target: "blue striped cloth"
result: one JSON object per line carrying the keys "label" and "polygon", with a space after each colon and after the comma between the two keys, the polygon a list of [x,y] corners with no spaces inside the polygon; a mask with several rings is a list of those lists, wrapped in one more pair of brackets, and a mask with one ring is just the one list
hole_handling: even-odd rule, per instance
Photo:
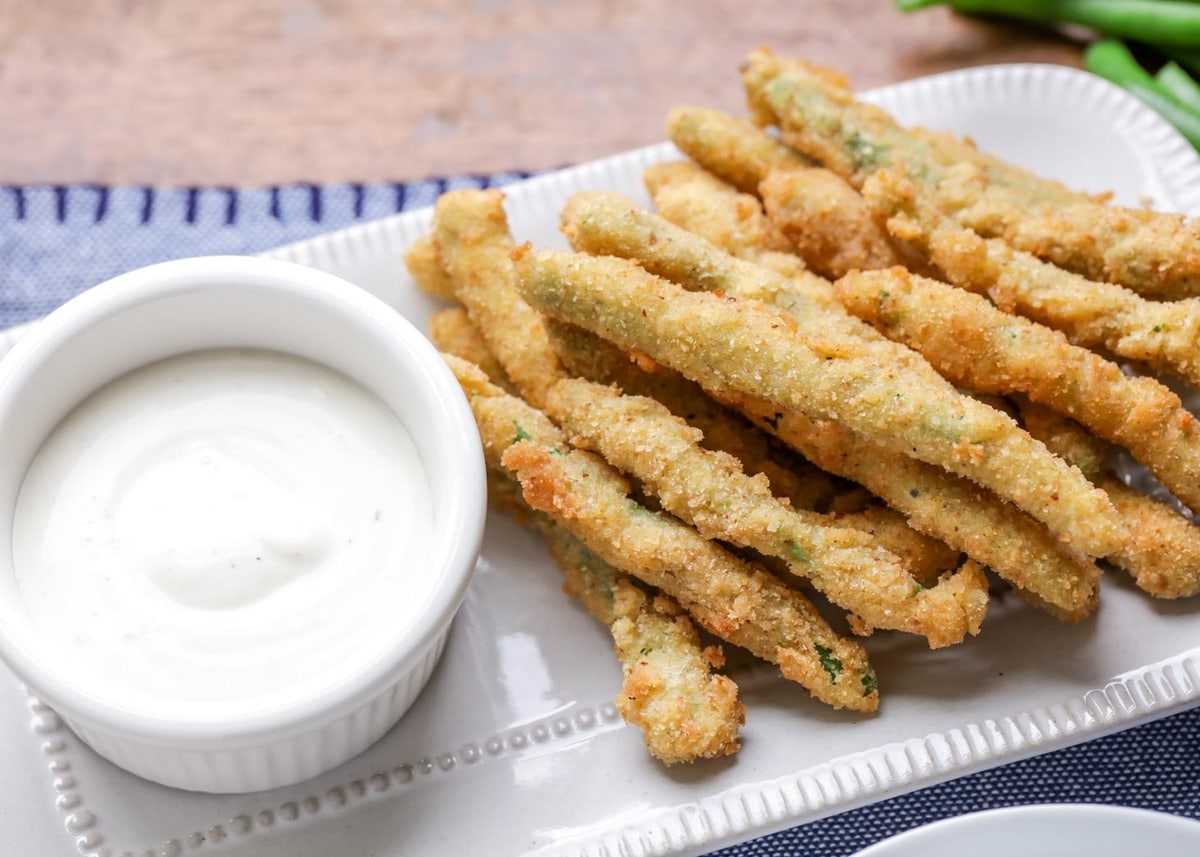
{"label": "blue striped cloth", "polygon": [[[212,253],[255,253],[362,221],[429,204],[447,188],[499,186],[525,176],[516,172],[405,183],[325,186],[301,185],[256,189],[213,188],[168,190],[136,187],[0,187],[0,329],[37,318],[85,288],[121,272],[161,260]],[[948,817],[991,808],[1036,803],[1074,802],[1115,804],[1160,810],[1200,820],[1200,709],[1193,709],[1105,738],[948,782],[716,852],[723,857],[765,857],[771,855],[843,857],[902,831]]]}

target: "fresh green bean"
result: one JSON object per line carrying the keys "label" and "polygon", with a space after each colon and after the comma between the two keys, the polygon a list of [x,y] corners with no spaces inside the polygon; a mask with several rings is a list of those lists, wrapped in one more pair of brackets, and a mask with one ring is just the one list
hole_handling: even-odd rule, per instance
{"label": "fresh green bean", "polygon": [[935,5],[947,5],[960,13],[1001,16],[1042,24],[1069,23],[1088,27],[1108,36],[1135,40],[1155,45],[1194,48],[1200,47],[1200,6],[1168,0],[896,0],[897,7],[903,11],[912,11]]}
{"label": "fresh green bean", "polygon": [[1178,63],[1172,60],[1163,65],[1154,77],[1155,81],[1163,91],[1184,106],[1200,114],[1200,84]]}
{"label": "fresh green bean", "polygon": [[1084,54],[1084,65],[1087,70],[1125,89],[1159,113],[1169,122],[1194,146],[1200,149],[1200,113],[1193,112],[1161,87],[1154,77],[1147,72],[1123,43],[1113,40],[1102,40],[1089,45]]}

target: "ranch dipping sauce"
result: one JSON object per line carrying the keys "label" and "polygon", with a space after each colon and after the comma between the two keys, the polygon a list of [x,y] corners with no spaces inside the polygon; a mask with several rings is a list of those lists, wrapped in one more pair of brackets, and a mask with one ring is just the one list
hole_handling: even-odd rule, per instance
{"label": "ranch dipping sauce", "polygon": [[90,397],[65,418],[42,445],[27,473],[17,502],[13,553],[18,589],[33,623],[63,658],[71,659],[107,691],[155,713],[242,701],[277,702],[329,683],[331,668],[374,661],[399,623],[411,623],[433,591],[437,577],[429,568],[434,524],[428,474],[408,432],[385,404],[351,379],[307,360],[269,351],[221,348],[170,358],[122,376]]}

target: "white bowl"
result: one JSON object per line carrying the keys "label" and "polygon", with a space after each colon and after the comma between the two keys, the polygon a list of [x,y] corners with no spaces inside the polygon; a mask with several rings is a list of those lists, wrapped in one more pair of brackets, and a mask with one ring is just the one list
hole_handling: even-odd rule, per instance
{"label": "white bowl", "polygon": [[[312,777],[360,753],[390,729],[411,705],[432,673],[473,571],[482,535],[486,501],[482,454],[472,415],[453,377],[431,344],[408,322],[376,298],[332,275],[291,263],[244,257],[208,257],[164,263],[125,274],[83,293],[41,321],[0,363],[0,617],[0,655],[30,690],[51,705],[84,742],[116,764],[150,780],[185,789],[213,792],[242,792],[272,788]],[[207,705],[182,715],[136,704],[99,688],[73,663],[47,653],[44,634],[27,615],[14,571],[12,521],[26,471],[48,434],[77,405],[106,383],[152,362],[192,351],[226,347],[265,349],[307,358],[342,373],[383,400],[409,432],[428,474],[434,523],[432,558],[423,572],[433,580],[424,606],[413,620],[390,629],[380,650],[314,692],[267,706]]]}
{"label": "white bowl", "polygon": [[1056,857],[1073,854],[1095,857],[1125,857],[1149,849],[1158,857],[1190,857],[1200,853],[1200,822],[1160,812],[1117,806],[1086,804],[1046,804],[1012,807],[978,812],[947,819],[907,831],[859,852],[857,857],[956,857],[967,854],[977,857]]}

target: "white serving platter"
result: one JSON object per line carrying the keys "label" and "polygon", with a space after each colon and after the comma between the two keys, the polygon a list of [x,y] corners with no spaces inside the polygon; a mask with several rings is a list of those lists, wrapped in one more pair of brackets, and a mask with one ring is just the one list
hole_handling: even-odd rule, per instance
{"label": "white serving platter", "polygon": [[[477,574],[438,669],[418,703],[394,730],[362,756],[315,780],[267,793],[238,796],[197,795],[164,789],[126,774],[92,753],[0,666],[0,841],[3,853],[260,857],[397,857],[402,854],[601,855],[698,854],[947,779],[1106,734],[1196,704],[1200,697],[1200,602],[1152,602],[1119,577],[1107,579],[1098,615],[1078,626],[1063,626],[1008,596],[996,599],[980,636],[952,649],[929,652],[919,640],[883,635],[869,641],[884,700],[877,716],[832,713],[762,666],[736,673],[748,711],[742,751],[728,759],[667,770],[646,756],[638,731],[622,725],[611,702],[620,679],[605,632],[559,591],[559,575],[536,536],[493,514]],[[1113,191],[1118,202],[1200,214],[1200,159],[1178,134],[1133,98],[1082,72],[1051,66],[1014,65],[977,68],[891,86],[868,95],[909,123],[964,132],[1002,156],[1085,189]],[[280,249],[271,254],[329,270],[371,290],[421,326],[438,306],[415,289],[401,264],[401,252],[427,228],[429,211],[402,214]],[[506,189],[514,236],[541,246],[566,247],[556,230],[558,209],[570,193],[583,189],[617,189],[646,201],[639,177],[645,164],[676,156],[665,144],[535,178]],[[21,334],[0,332],[0,354]]]}

